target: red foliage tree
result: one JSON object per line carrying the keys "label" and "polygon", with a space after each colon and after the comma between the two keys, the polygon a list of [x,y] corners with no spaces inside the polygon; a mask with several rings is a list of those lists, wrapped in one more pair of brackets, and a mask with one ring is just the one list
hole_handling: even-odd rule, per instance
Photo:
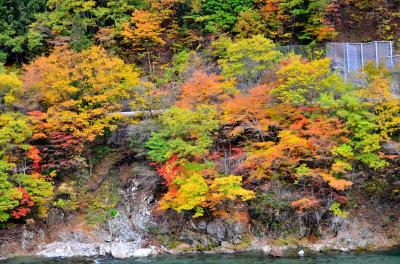
{"label": "red foliage tree", "polygon": [[182,170],[182,166],[179,165],[179,159],[177,155],[173,155],[170,160],[167,161],[163,164],[157,168],[157,170],[158,174],[164,178],[166,186],[170,186],[178,175]]}
{"label": "red foliage tree", "polygon": [[34,146],[28,151],[27,156],[29,158],[33,161],[33,170],[38,173],[40,173],[41,169],[40,168],[40,163],[42,159],[40,155],[40,152],[37,147]]}
{"label": "red foliage tree", "polygon": [[19,187],[18,190],[22,195],[22,199],[20,201],[19,207],[15,209],[11,212],[12,217],[15,219],[19,219],[24,217],[28,215],[31,211],[31,208],[36,204],[32,201],[31,197],[25,189]]}
{"label": "red foliage tree", "polygon": [[74,136],[72,132],[62,132],[58,131],[50,124],[46,122],[46,114],[39,111],[33,111],[28,113],[34,125],[34,133],[31,140],[34,147],[29,151],[28,156],[35,162],[33,164],[35,171],[41,171],[68,170],[81,165],[78,157],[83,152],[84,146],[82,140]]}

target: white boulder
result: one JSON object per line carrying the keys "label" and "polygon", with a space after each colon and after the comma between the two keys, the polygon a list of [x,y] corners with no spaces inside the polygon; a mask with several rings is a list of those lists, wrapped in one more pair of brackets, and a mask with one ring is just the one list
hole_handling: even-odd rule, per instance
{"label": "white boulder", "polygon": [[134,251],[132,255],[132,257],[147,257],[151,255],[155,254],[155,251],[153,247],[149,248],[140,248]]}
{"label": "white boulder", "polygon": [[271,247],[268,245],[264,245],[266,246],[262,246],[261,249],[264,254],[269,255],[271,252]]}
{"label": "white boulder", "polygon": [[131,249],[129,245],[125,243],[114,243],[111,248],[111,255],[115,258],[119,259],[123,259],[128,258],[132,256],[130,249]]}

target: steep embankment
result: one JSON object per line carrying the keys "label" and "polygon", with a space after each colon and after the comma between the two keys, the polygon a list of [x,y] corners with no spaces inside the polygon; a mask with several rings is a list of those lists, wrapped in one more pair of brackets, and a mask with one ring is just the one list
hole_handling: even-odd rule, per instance
{"label": "steep embankment", "polygon": [[[277,227],[274,232],[262,230],[257,219],[253,218],[252,204],[244,204],[217,218],[208,215],[198,218],[193,218],[188,214],[157,210],[157,202],[162,192],[160,179],[152,166],[140,154],[118,149],[107,154],[94,169],[94,175],[87,186],[96,186],[96,188],[88,188],[88,201],[99,195],[107,200],[109,193],[116,191],[119,197],[116,207],[116,214],[94,222],[91,216],[95,211],[82,208],[76,212],[67,213],[55,208],[50,210],[46,225],[25,225],[1,231],[1,256],[37,254],[52,257],[93,256],[111,254],[116,257],[143,256],[164,252],[173,254],[203,252],[221,252],[228,253],[257,250],[276,256],[295,254],[301,249],[308,251],[338,250],[347,252],[353,250],[372,250],[400,244],[400,209],[394,204],[382,205],[379,201],[366,198],[357,186],[349,194],[357,205],[351,210],[348,217],[335,216],[331,221],[321,218],[318,224],[320,238],[311,236],[305,239],[307,231],[306,215],[293,214],[285,221],[291,221],[292,232]],[[281,193],[283,200],[288,193]],[[112,184],[117,188],[109,188]],[[275,188],[271,184],[270,191]]]}
{"label": "steep embankment", "polygon": [[255,232],[253,223],[249,216],[247,207],[239,207],[230,215],[216,219],[208,218],[195,219],[181,214],[160,212],[155,211],[158,184],[155,172],[146,164],[141,161],[120,167],[125,184],[118,189],[122,198],[117,207],[119,214],[105,223],[94,226],[86,224],[85,216],[78,214],[61,217],[60,211],[52,211],[48,221],[52,221],[50,227],[27,225],[20,228],[4,230],[1,236],[1,250],[2,256],[39,254],[50,257],[58,257],[93,256],[111,254],[116,257],[124,257],[133,256],[143,252],[142,247],[149,248],[146,254],[160,253],[164,252],[174,254],[194,252],[219,252],[230,253],[251,250],[260,250],[268,254],[278,256],[294,254],[299,250],[314,251],[337,250],[346,252],[353,250],[373,250],[398,245],[400,241],[400,235],[399,209],[388,206],[380,206],[366,200],[358,202],[366,204],[359,208],[351,210],[349,218],[336,217],[332,222],[333,226],[321,226],[321,231],[324,235],[320,238],[298,239],[296,235],[281,237],[272,234],[260,235]]}

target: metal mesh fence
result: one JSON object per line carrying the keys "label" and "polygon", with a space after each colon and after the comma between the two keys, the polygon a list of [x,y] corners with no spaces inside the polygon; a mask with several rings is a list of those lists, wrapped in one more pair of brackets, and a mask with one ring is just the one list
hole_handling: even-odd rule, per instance
{"label": "metal mesh fence", "polygon": [[336,70],[349,73],[353,71],[359,71],[368,63],[372,63],[377,66],[380,65],[384,65],[390,69],[400,66],[400,55],[394,56],[393,51],[393,46],[391,41],[373,41],[375,42],[359,43],[339,43],[335,42],[327,43],[326,46],[320,45],[312,47],[305,45],[278,46],[278,50],[285,54],[292,52],[307,58],[311,59],[322,50],[326,50],[326,56],[332,59],[332,67]]}
{"label": "metal mesh fence", "polygon": [[327,56],[332,60],[332,68],[341,74],[345,80],[357,84],[362,84],[362,81],[359,77],[359,72],[369,63],[373,63],[375,67],[383,65],[392,71],[392,90],[395,95],[400,96],[400,55],[393,55],[393,44],[389,41],[374,41],[376,42],[360,43],[327,43]]}
{"label": "metal mesh fence", "polygon": [[278,46],[278,50],[284,54],[294,53],[294,54],[302,56],[304,58],[310,59],[314,59],[318,57],[323,52],[326,50],[326,46],[322,44],[318,45],[312,45],[314,46],[306,45],[296,45]]}
{"label": "metal mesh fence", "polygon": [[393,68],[394,64],[393,57],[393,49],[392,42],[388,41],[373,41],[375,42],[361,43],[329,43],[327,47],[327,56],[332,59],[333,66],[337,68],[337,69],[341,68],[342,71],[348,73],[355,71],[361,70],[367,63],[373,63],[377,66],[382,64],[389,68]]}
{"label": "metal mesh fence", "polygon": [[362,54],[362,45],[354,44],[347,44],[346,50],[347,49],[346,53],[347,57],[347,71],[350,72],[355,71],[362,68],[363,67]]}
{"label": "metal mesh fence", "polygon": [[373,63],[377,66],[382,64],[389,68],[393,68],[394,65],[393,60],[393,51],[392,42],[388,41],[374,41],[376,42],[362,43],[329,43],[327,47],[327,56],[332,59],[333,67],[341,72],[345,73],[349,73],[355,71],[361,70],[367,63]]}
{"label": "metal mesh fence", "polygon": [[309,59],[313,58],[315,54],[320,55],[319,51],[324,49],[326,52],[326,56],[330,58],[332,63],[331,65],[334,71],[336,71],[347,81],[355,84],[362,85],[363,81],[360,77],[359,73],[367,64],[371,63],[375,66],[383,65],[392,71],[392,91],[398,96],[400,96],[400,55],[393,55],[393,44],[389,41],[373,41],[375,42],[359,43],[339,43],[337,42],[327,43],[325,47],[321,46],[317,46],[312,48],[308,46],[296,45],[279,47],[279,50],[285,54],[292,52]]}
{"label": "metal mesh fence", "polygon": [[393,57],[392,44],[391,42],[380,42],[376,43],[378,44],[377,48],[378,54],[379,63],[383,64],[384,65],[389,68],[391,68],[393,67],[392,60]]}
{"label": "metal mesh fence", "polygon": [[365,64],[369,63],[373,63],[376,64],[376,47],[375,42],[371,42],[369,43],[365,43],[362,45],[363,51],[363,59]]}
{"label": "metal mesh fence", "polygon": [[327,46],[327,55],[331,60],[333,69],[340,72],[343,76],[346,66],[346,62],[345,43],[328,43]]}

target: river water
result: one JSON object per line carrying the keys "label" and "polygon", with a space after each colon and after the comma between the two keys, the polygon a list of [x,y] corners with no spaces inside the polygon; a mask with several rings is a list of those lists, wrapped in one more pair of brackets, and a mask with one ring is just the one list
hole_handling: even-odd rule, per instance
{"label": "river water", "polygon": [[358,264],[400,264],[400,249],[390,251],[367,253],[350,253],[342,254],[338,253],[314,255],[313,256],[286,258],[273,258],[264,256],[260,254],[253,253],[226,255],[200,255],[178,256],[161,256],[139,259],[118,260],[112,259],[57,259],[23,258],[0,261],[1,264],[92,264],[96,263],[101,264],[264,264],[268,263],[275,264]]}

